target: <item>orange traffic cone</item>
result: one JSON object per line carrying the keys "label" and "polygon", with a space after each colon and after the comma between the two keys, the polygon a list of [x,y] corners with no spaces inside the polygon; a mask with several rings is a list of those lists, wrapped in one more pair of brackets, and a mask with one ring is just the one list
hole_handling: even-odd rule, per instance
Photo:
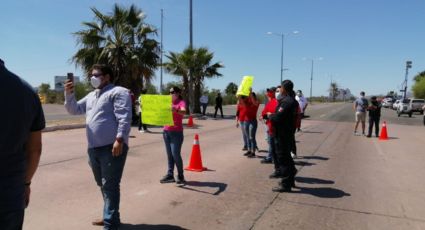
{"label": "orange traffic cone", "polygon": [[189,119],[188,122],[187,127],[193,127],[194,125],[193,119],[192,115],[189,115]]}
{"label": "orange traffic cone", "polygon": [[386,140],[390,139],[388,137],[386,123],[384,120],[382,127],[381,133],[379,139],[380,140]]}
{"label": "orange traffic cone", "polygon": [[199,138],[198,134],[196,134],[194,140],[191,157],[189,164],[189,165],[185,170],[195,171],[200,172],[207,170],[207,168],[203,167],[202,163],[200,147],[199,142]]}

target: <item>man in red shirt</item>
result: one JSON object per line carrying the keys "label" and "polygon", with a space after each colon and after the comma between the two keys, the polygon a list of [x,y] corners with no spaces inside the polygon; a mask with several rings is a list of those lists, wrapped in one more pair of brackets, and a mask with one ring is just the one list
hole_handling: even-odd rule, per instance
{"label": "man in red shirt", "polygon": [[[267,118],[267,112],[274,113],[278,104],[278,102],[275,97],[276,87],[271,87],[266,90],[267,92],[268,102],[265,106],[261,114],[261,118],[266,122],[267,128],[267,137],[269,146],[268,155],[266,158],[261,161],[261,163],[270,163],[274,162],[275,168],[276,171],[278,170],[278,166],[275,154],[275,152],[273,134],[273,129],[272,122],[268,119]],[[277,173],[275,172],[270,177],[275,177],[273,175]]]}

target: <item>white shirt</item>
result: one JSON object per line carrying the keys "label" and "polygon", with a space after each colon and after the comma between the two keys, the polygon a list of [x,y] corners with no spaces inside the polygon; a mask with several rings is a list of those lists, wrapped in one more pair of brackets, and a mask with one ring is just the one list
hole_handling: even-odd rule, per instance
{"label": "white shirt", "polygon": [[307,99],[305,97],[301,96],[298,96],[297,94],[296,99],[298,101],[302,114],[304,111],[304,109],[308,103]]}
{"label": "white shirt", "polygon": [[200,97],[200,103],[204,104],[208,104],[208,96],[204,95]]}

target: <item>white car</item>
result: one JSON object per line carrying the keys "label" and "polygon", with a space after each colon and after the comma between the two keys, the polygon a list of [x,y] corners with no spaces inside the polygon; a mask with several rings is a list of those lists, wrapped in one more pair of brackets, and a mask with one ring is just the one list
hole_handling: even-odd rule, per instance
{"label": "white car", "polygon": [[402,100],[396,100],[393,104],[392,106],[393,110],[397,110],[399,105],[401,101]]}

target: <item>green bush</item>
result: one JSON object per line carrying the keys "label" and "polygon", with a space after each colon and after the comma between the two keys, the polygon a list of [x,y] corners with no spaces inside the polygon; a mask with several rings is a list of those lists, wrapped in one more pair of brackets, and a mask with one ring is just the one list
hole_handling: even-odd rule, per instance
{"label": "green bush", "polygon": [[415,98],[425,98],[425,78],[423,78],[418,81],[412,86],[412,90]]}

